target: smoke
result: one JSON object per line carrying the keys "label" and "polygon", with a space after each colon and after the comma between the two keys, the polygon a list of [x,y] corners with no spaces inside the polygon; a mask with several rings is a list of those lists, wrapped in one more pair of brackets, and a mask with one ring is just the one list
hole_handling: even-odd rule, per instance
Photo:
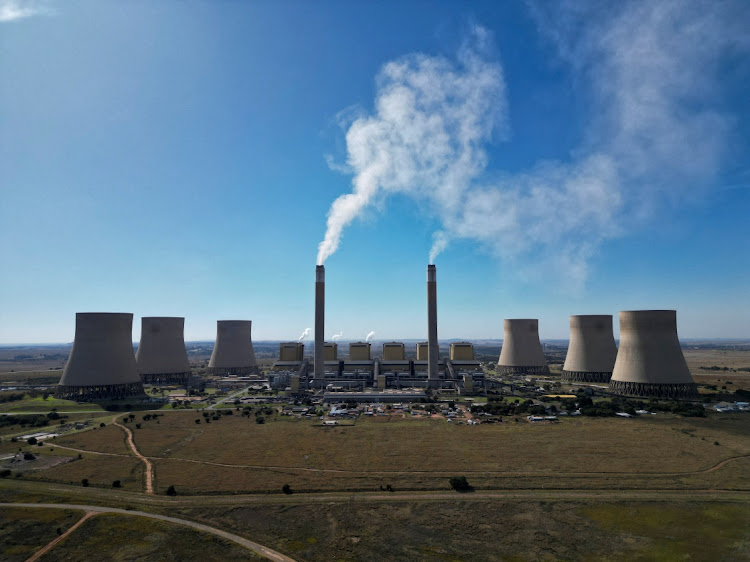
{"label": "smoke", "polygon": [[743,31],[750,11],[743,2],[717,4],[639,1],[592,5],[576,2],[529,4],[541,32],[572,71],[575,85],[592,90],[580,93],[588,100],[586,127],[578,146],[565,161],[541,161],[521,172],[488,171],[490,141],[506,139],[509,126],[505,80],[500,63],[492,54],[490,33],[478,26],[454,59],[414,54],[385,64],[379,74],[373,113],[354,118],[346,131],[347,167],[353,172],[352,191],[337,198],[329,209],[326,234],[319,246],[318,261],[320,265],[339,248],[343,230],[369,206],[399,192],[418,200],[439,223],[428,258],[431,264],[453,239],[469,240],[525,274],[543,268],[565,289],[576,293],[585,286],[591,259],[607,239],[626,234],[628,228],[638,228],[666,202],[683,200],[687,194],[715,179],[726,150],[732,119],[717,110],[720,62],[728,49],[747,50],[750,35]]}
{"label": "smoke", "polygon": [[298,340],[298,342],[302,342],[310,333],[311,332],[310,328],[306,328],[302,334],[300,336]]}
{"label": "smoke", "polygon": [[365,339],[366,342],[369,342],[371,338],[375,335],[375,333],[374,331],[370,331],[367,335]]}
{"label": "smoke", "polygon": [[336,341],[342,337],[343,336],[343,332],[339,332],[338,334],[334,334],[332,337],[332,341]]}

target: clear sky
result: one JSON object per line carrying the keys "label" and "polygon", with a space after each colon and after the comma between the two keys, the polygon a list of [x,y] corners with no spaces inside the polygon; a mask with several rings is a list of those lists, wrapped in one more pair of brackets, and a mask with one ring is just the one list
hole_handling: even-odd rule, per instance
{"label": "clear sky", "polygon": [[134,312],[134,341],[140,337],[140,316],[185,316],[186,340],[214,338],[216,319],[252,319],[254,339],[295,339],[313,323],[314,265],[325,259],[327,283],[326,336],[343,331],[343,339],[426,337],[425,269],[433,249],[437,267],[440,338],[501,338],[503,318],[539,317],[541,338],[567,338],[569,314],[612,314],[631,309],[677,308],[680,337],[750,337],[750,3],[745,1],[546,2],[378,1],[0,1],[0,343],[72,342],[76,311]]}

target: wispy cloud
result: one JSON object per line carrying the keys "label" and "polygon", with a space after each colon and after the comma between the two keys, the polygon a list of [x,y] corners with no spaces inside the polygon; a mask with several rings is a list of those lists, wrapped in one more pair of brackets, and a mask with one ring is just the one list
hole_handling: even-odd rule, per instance
{"label": "wispy cloud", "polygon": [[49,15],[51,12],[50,8],[45,3],[34,0],[0,0],[0,23],[10,22],[39,15]]}
{"label": "wispy cloud", "polygon": [[397,191],[424,201],[441,223],[430,254],[431,261],[454,239],[471,239],[527,276],[540,269],[552,274],[568,291],[577,292],[585,286],[590,261],[605,240],[637,227],[632,217],[646,217],[668,200],[677,201],[715,180],[725,154],[734,119],[716,108],[720,85],[717,72],[724,55],[731,50],[746,51],[750,44],[745,25],[750,11],[743,2],[708,3],[676,1],[591,4],[576,2],[529,4],[540,29],[594,98],[584,137],[568,162],[541,162],[525,172],[487,181],[488,145],[491,138],[504,138],[509,126],[503,71],[498,61],[489,54],[490,35],[480,27],[454,60],[415,54],[386,64],[380,73],[373,115],[360,115],[351,121],[346,136],[347,164],[353,173],[353,191],[336,199],[329,210],[326,235],[319,247],[319,264],[337,250],[343,230],[366,207]]}

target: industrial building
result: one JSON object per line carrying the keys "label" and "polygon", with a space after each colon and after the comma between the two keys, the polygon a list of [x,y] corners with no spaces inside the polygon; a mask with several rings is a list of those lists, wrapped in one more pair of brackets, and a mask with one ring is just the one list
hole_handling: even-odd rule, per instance
{"label": "industrial building", "polygon": [[77,313],[74,343],[63,373],[55,392],[57,398],[82,401],[120,399],[145,395],[133,350],[132,335],[132,325],[133,315],[129,313]]}
{"label": "industrial building", "polygon": [[187,385],[191,371],[184,340],[184,317],[143,317],[140,342],[135,355],[136,360],[142,381],[147,384],[170,384]]}
{"label": "industrial building", "polygon": [[571,315],[570,320],[570,339],[562,374],[562,380],[568,382],[593,383],[609,383],[617,354],[617,347],[614,339],[611,315]]}
{"label": "industrial building", "polygon": [[620,343],[610,383],[609,390],[620,395],[645,398],[678,399],[694,400],[698,398],[697,387],[687,366],[678,338],[675,310],[642,310],[619,312],[620,330]]}
{"label": "industrial building", "polygon": [[252,322],[248,320],[219,320],[217,324],[217,335],[215,345],[208,366],[207,372],[212,375],[223,375],[234,374],[239,375],[260,373],[252,345],[251,330]]}
{"label": "industrial building", "polygon": [[498,374],[548,374],[549,370],[543,352],[539,338],[538,329],[538,319],[504,319],[504,337],[497,367]]}

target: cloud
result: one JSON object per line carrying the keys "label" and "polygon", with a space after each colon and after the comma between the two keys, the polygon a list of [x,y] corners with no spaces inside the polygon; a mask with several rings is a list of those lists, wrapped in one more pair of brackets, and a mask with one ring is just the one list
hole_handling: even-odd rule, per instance
{"label": "cloud", "polygon": [[726,52],[748,50],[746,27],[748,11],[742,2],[715,4],[668,1],[662,2],[590,3],[576,2],[529,4],[542,34],[552,42],[560,59],[572,69],[575,81],[593,98],[584,136],[569,161],[542,161],[523,173],[494,173],[488,180],[488,148],[491,140],[507,140],[509,127],[505,81],[500,63],[490,54],[491,34],[478,26],[454,60],[417,54],[387,63],[378,76],[374,112],[353,117],[346,134],[347,166],[353,172],[352,191],[337,198],[329,210],[326,235],[319,246],[318,264],[337,250],[344,230],[367,207],[396,192],[427,203],[426,209],[441,222],[430,252],[431,263],[452,239],[472,240],[529,278],[539,271],[552,274],[567,292],[579,292],[584,288],[591,259],[607,239],[626,234],[666,202],[678,202],[715,179],[725,154],[733,123],[732,116],[717,110],[720,91],[719,68]]}
{"label": "cloud", "polygon": [[10,22],[38,15],[47,15],[52,12],[45,4],[32,0],[0,0],[0,23],[6,22]]}

